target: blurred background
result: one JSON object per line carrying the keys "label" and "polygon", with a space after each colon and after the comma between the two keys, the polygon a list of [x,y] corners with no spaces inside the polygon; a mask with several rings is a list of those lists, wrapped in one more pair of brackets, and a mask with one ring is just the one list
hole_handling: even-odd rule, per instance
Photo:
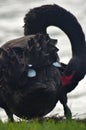
{"label": "blurred background", "polygon": [[[85,34],[86,36],[86,17],[85,19],[86,11],[86,0],[0,0],[0,46],[10,40],[13,39],[23,36],[23,26],[24,24],[23,19],[26,13],[31,9],[35,7],[47,4],[57,4],[61,6],[69,11],[73,14],[75,15],[82,27]],[[68,104],[73,114],[73,118],[86,118],[86,77],[85,77],[72,92],[68,94]],[[71,48],[69,40],[65,34],[59,29],[55,27],[49,27],[47,30],[51,37],[58,39],[58,43],[57,45],[60,50],[59,51],[60,61],[65,62],[63,63],[68,63],[68,62],[71,57]],[[58,116],[63,115],[63,108],[61,104],[59,103],[58,102],[55,108],[52,112],[47,115],[49,115],[51,116],[56,114]],[[7,117],[3,109],[0,109],[0,119],[5,120],[7,119]]]}

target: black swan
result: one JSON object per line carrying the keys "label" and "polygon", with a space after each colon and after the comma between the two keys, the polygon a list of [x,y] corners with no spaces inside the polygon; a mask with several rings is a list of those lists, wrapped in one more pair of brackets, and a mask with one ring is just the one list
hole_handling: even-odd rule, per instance
{"label": "black swan", "polygon": [[71,112],[66,103],[67,103],[67,99],[66,95],[64,91],[62,91],[62,87],[61,76],[58,68],[53,64],[57,62],[59,65],[59,58],[57,54],[58,49],[55,47],[56,41],[57,40],[51,39],[47,36],[49,35],[39,34],[35,34],[37,35],[30,35],[16,39],[9,41],[3,45],[0,49],[0,107],[4,108],[10,120],[13,121],[13,114],[17,115],[18,117],[28,119],[38,117],[42,117],[51,111],[55,106],[58,101],[58,100],[62,100],[62,102],[64,109],[65,116],[68,118],[71,117]]}
{"label": "black swan", "polygon": [[81,27],[79,23],[73,14],[72,14],[68,11],[61,7],[57,5],[43,5],[45,6],[37,7],[35,8],[30,10],[25,16],[24,21],[25,22],[24,27],[24,34],[27,35],[31,34],[42,33],[47,34],[46,30],[48,26],[49,26],[53,25],[58,27],[65,32],[70,40],[72,49],[72,57],[69,62],[68,65],[62,64],[63,68],[62,79],[63,83],[63,87],[66,93],[70,92],[71,91],[76,87],[79,82],[79,81],[83,79],[86,73],[86,60],[85,62],[86,56],[86,49],[85,36]]}

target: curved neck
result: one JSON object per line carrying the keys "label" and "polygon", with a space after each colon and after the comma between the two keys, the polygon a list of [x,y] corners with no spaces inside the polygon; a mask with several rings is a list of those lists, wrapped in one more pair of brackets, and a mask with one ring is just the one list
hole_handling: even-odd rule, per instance
{"label": "curved neck", "polygon": [[73,55],[80,55],[80,52],[83,52],[85,47],[85,37],[82,29],[76,18],[69,12],[61,7],[57,5],[44,5],[46,6],[42,6],[37,8],[32,9],[27,15],[26,13],[26,17],[24,19],[25,24],[24,27],[24,34],[26,35],[38,33],[46,33],[46,31],[47,27],[53,25],[58,27],[66,33],[69,38],[71,43],[72,51]]}

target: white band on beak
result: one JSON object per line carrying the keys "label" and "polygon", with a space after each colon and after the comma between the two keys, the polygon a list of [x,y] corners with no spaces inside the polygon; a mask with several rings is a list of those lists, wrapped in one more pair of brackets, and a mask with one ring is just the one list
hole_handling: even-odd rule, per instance
{"label": "white band on beak", "polygon": [[32,67],[33,65],[32,64],[28,64],[28,67]]}

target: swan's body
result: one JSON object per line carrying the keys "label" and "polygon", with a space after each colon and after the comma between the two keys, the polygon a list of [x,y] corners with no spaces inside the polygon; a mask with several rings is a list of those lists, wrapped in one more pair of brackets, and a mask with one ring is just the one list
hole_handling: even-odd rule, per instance
{"label": "swan's body", "polygon": [[[58,49],[55,46],[56,40],[54,40],[50,39],[47,35],[39,34],[35,34],[37,35],[31,35],[20,38],[10,41],[3,45],[0,49],[0,107],[4,108],[8,116],[12,121],[13,119],[13,114],[14,114],[22,118],[28,119],[38,117],[42,117],[50,112],[55,106],[58,101],[58,100],[62,100],[62,105],[63,103],[64,108],[69,109],[66,105],[66,94],[62,91],[62,87],[61,76],[59,70],[52,64],[56,64],[56,62],[59,62],[57,53]],[[35,71],[36,74],[31,77],[31,76],[34,71]],[[62,99],[60,95],[60,93],[62,95]],[[33,72],[31,72],[32,69]]]}
{"label": "swan's body", "polygon": [[[13,114],[15,114],[20,117],[23,117],[28,119],[30,118],[39,117],[43,116],[48,113],[53,109],[59,99],[62,104],[63,104],[64,110],[66,117],[71,116],[71,112],[67,106],[67,100],[66,93],[72,90],[84,76],[86,72],[85,69],[86,64],[84,60],[86,57],[85,39],[84,34],[80,25],[72,14],[60,7],[56,5],[44,5],[46,6],[39,7],[32,10],[26,15],[25,19],[24,34],[30,36],[25,36],[25,37],[10,41],[4,45],[0,48],[0,107],[4,108],[6,112],[11,120],[13,119]],[[57,49],[56,49],[55,45],[55,41],[46,36],[46,28],[51,25],[53,25],[57,26],[63,30],[68,36],[71,42],[72,50],[72,57],[70,61],[66,67],[64,73],[66,77],[72,76],[71,80],[70,80],[69,84],[66,84],[66,86],[62,87],[61,76],[59,70],[59,69],[54,66],[53,65],[54,62],[58,61]],[[30,73],[29,75],[28,69],[31,69],[36,71],[36,76],[33,75],[33,77],[29,77]],[[31,36],[29,35],[33,34],[36,36]],[[32,66],[32,68],[28,68],[28,66]],[[41,33],[39,34],[37,36],[37,33]]]}

